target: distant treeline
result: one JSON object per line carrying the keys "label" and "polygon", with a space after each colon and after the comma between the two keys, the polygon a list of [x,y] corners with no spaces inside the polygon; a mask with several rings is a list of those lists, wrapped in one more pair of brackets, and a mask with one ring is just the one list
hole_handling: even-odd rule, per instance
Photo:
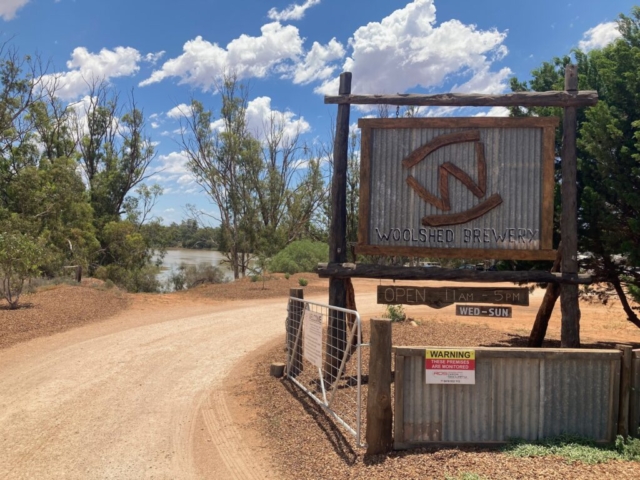
{"label": "distant treeline", "polygon": [[218,228],[199,226],[197,221],[192,219],[187,219],[178,224],[174,222],[169,225],[153,225],[153,234],[158,244],[166,248],[206,249],[213,250],[217,249],[220,242],[220,229]]}

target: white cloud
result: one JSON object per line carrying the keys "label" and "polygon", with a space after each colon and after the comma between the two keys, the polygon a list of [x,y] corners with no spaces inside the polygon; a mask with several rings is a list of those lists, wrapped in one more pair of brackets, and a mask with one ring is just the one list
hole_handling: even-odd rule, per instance
{"label": "white cloud", "polygon": [[200,192],[201,188],[197,183],[193,174],[188,167],[188,157],[185,151],[179,152],[172,152],[166,155],[160,155],[157,160],[157,165],[153,172],[161,172],[160,178],[154,176],[159,183],[169,186],[164,188],[165,193],[196,194]]}
{"label": "white cloud", "polygon": [[[269,133],[269,126],[272,121],[278,129],[282,129],[285,143],[299,134],[307,133],[311,129],[309,123],[302,117],[297,117],[292,111],[285,111],[273,110],[271,107],[271,97],[262,96],[248,102],[246,112],[247,128],[250,133],[260,140],[264,140]],[[219,119],[211,123],[211,130],[222,130],[224,127],[224,122]]]}
{"label": "white cloud", "polygon": [[493,107],[489,110],[484,112],[480,112],[474,115],[476,117],[508,117],[510,113],[509,109],[505,107]]}
{"label": "white cloud", "polygon": [[167,113],[167,117],[174,119],[178,119],[182,117],[187,117],[192,115],[192,106],[182,103],[170,109]]}
{"label": "white cloud", "polygon": [[45,75],[43,79],[45,83],[56,83],[56,93],[59,98],[66,100],[73,100],[87,93],[90,89],[90,83],[97,81],[108,81],[113,78],[133,75],[138,72],[141,55],[136,49],[129,47],[117,47],[113,50],[103,49],[97,54],[89,52],[85,47],[76,47],[73,52],[70,59],[66,65],[69,70],[65,72]]}
{"label": "white cloud", "polygon": [[164,50],[154,53],[149,53],[144,56],[145,61],[154,65],[163,57],[166,52]]}
{"label": "white cloud", "polygon": [[[480,30],[474,25],[466,25],[455,19],[436,25],[434,0],[414,0],[403,8],[395,11],[379,22],[372,22],[356,30],[349,42],[352,52],[343,64],[343,70],[353,72],[353,91],[360,93],[389,93],[404,92],[417,86],[427,89],[439,86],[456,75],[464,78],[463,84],[457,87],[458,91],[467,91],[471,88],[493,93],[504,91],[507,86],[504,81],[512,72],[506,67],[496,73],[490,71],[492,63],[503,58],[507,53],[507,49],[503,44],[507,34],[494,29]],[[333,78],[326,81],[315,90],[319,93],[335,95],[338,90],[338,78]]]}
{"label": "white cloud", "polygon": [[0,0],[0,16],[6,21],[12,20],[15,16],[17,11],[28,3],[29,3],[29,0]]}
{"label": "white cloud", "polygon": [[150,77],[140,83],[140,87],[159,82],[169,77],[179,77],[179,84],[187,84],[201,88],[206,91],[215,89],[216,82],[227,72],[235,72],[240,79],[253,77],[262,78],[275,71],[282,73],[290,69],[289,63],[297,61],[304,54],[303,41],[296,27],[289,25],[283,26],[278,21],[261,26],[261,36],[255,37],[244,34],[233,40],[224,49],[215,43],[210,43],[199,36],[183,45],[183,54],[165,62],[159,70],[155,70]]}
{"label": "white cloud", "polygon": [[506,85],[506,81],[512,73],[510,69],[505,67],[497,72],[492,72],[489,65],[486,65],[478,71],[471,71],[472,77],[466,82],[460,86],[456,85],[451,89],[452,92],[467,93],[490,94],[504,91]]}
{"label": "white cloud", "polygon": [[299,20],[303,18],[306,12],[306,10],[320,3],[321,0],[306,0],[302,5],[292,4],[280,12],[276,8],[271,8],[268,13],[268,17],[272,20],[279,21]]}
{"label": "white cloud", "polygon": [[191,186],[195,185],[195,180],[187,165],[188,161],[187,153],[183,152],[172,152],[166,155],[160,155],[157,160],[158,163],[153,172],[161,172],[161,176],[158,180],[165,184],[174,182],[183,187]]}
{"label": "white cloud", "polygon": [[297,84],[305,84],[326,79],[334,73],[336,65],[330,65],[329,63],[339,59],[343,58],[346,52],[342,44],[333,37],[327,45],[322,45],[317,42],[314,42],[311,49],[306,55],[304,61],[296,65],[293,74],[293,82]]}
{"label": "white cloud", "polygon": [[619,38],[621,35],[619,31],[617,22],[613,21],[611,22],[604,22],[588,30],[583,34],[583,38],[579,43],[579,48],[584,51],[588,51],[593,49],[602,48]]}

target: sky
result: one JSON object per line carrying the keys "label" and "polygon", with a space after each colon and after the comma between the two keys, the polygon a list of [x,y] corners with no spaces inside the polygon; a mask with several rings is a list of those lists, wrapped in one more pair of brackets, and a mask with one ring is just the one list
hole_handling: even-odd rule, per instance
{"label": "sky", "polygon": [[[619,13],[629,14],[634,1],[620,0],[527,1],[499,0],[370,0],[365,1],[311,0],[224,0],[189,0],[173,1],[112,0],[105,2],[83,0],[0,0],[0,31],[3,38],[25,54],[38,53],[49,65],[48,72],[59,76],[59,96],[65,103],[81,105],[88,100],[86,79],[103,79],[125,95],[132,90],[148,121],[148,132],[158,151],[149,171],[155,174],[147,182],[160,184],[165,192],[152,212],[166,224],[186,218],[185,204],[192,204],[204,211],[214,211],[208,199],[191,177],[179,144],[180,122],[192,97],[199,100],[214,113],[219,109],[219,97],[214,86],[225,72],[234,71],[249,87],[248,120],[251,131],[260,139],[265,119],[274,113],[281,118],[289,132],[301,132],[301,142],[312,145],[327,141],[337,106],[323,104],[324,94],[336,94],[340,71],[353,72],[352,92],[361,94],[414,92],[419,93],[462,92],[507,93],[510,78],[528,79],[539,63],[570,52],[572,48],[590,49],[602,47],[618,37],[615,21]],[[505,115],[504,108],[430,111],[429,115]],[[351,122],[371,112],[353,108]]]}

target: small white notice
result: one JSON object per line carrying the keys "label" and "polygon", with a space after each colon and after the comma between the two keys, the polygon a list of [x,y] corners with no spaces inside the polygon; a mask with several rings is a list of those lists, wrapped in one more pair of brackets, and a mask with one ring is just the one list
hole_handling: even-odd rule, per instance
{"label": "small white notice", "polygon": [[322,333],[323,319],[321,313],[308,310],[306,310],[304,314],[303,323],[304,327],[303,346],[303,357],[312,364],[319,368],[322,368]]}

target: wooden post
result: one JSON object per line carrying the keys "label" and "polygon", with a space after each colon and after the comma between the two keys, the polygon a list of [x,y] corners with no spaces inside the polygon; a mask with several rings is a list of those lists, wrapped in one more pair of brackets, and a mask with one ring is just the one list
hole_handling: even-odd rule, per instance
{"label": "wooden post", "polygon": [[[527,346],[530,348],[541,348],[547,331],[548,324],[556,302],[560,294],[560,285],[555,283],[549,283],[546,289],[545,294],[540,306],[533,326],[530,335]],[[551,270],[552,273],[559,271],[562,255],[561,244]]]}
{"label": "wooden post", "polygon": [[[576,107],[568,107],[564,109],[563,126],[562,164],[562,183],[561,187],[562,205],[561,227],[562,249],[562,256],[561,269],[563,275],[578,273],[577,251],[577,157],[576,148],[577,124]],[[566,348],[578,348],[580,344],[580,334],[579,330],[580,312],[578,300],[578,286],[563,284],[560,289],[562,318],[561,333],[561,347]],[[565,70],[565,90],[572,95],[578,92],[578,74],[576,65],[568,64]]]}
{"label": "wooden post", "polygon": [[[291,365],[291,369],[287,372],[289,376],[294,377],[302,373],[303,366],[302,335],[298,335],[298,331],[301,327],[303,311],[303,303],[295,300],[289,300],[289,314],[287,318],[286,330],[287,360],[287,365]],[[304,297],[303,289],[297,288],[290,288],[290,297],[302,300]],[[293,359],[290,358],[295,350],[295,354]],[[296,337],[298,340],[296,348]]]}
{"label": "wooden post", "polygon": [[616,345],[617,349],[621,350],[621,366],[620,389],[618,419],[618,425],[617,434],[622,435],[625,439],[629,434],[629,423],[631,383],[632,378],[631,375],[632,351],[632,347],[628,345]]}
{"label": "wooden post", "polygon": [[[333,150],[333,173],[331,190],[332,212],[330,228],[329,249],[329,263],[345,263],[347,259],[346,228],[346,198],[350,105],[344,104],[338,106],[336,125],[336,132]],[[336,379],[340,361],[346,346],[346,326],[345,315],[340,312],[333,312],[329,319],[327,350],[327,374],[330,380]],[[346,308],[347,302],[347,292],[345,280],[331,277],[329,283],[329,304],[337,307]],[[351,82],[352,76],[350,72],[345,72],[340,75],[339,95],[347,95],[351,93]]]}
{"label": "wooden post", "polygon": [[370,357],[369,366],[369,377],[367,407],[367,421],[366,440],[368,445],[367,454],[372,455],[385,453],[391,448],[392,442],[391,376],[392,334],[391,322],[387,319],[371,319]]}

